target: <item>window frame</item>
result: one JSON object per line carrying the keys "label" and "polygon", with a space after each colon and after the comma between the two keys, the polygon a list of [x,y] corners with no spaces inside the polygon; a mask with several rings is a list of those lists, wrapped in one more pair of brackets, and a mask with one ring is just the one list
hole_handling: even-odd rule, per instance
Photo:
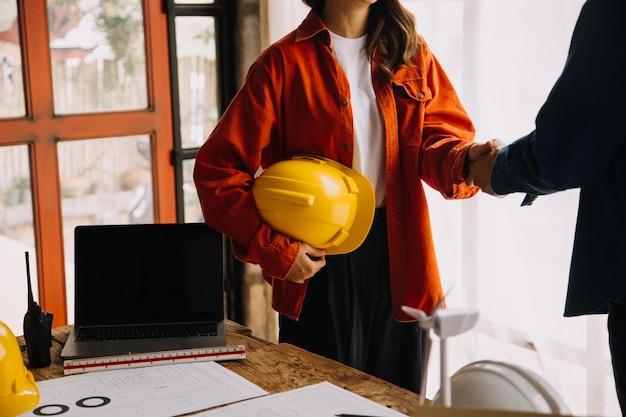
{"label": "window frame", "polygon": [[45,310],[54,314],[54,326],[68,324],[62,213],[57,144],[60,140],[67,141],[144,134],[151,136],[152,152],[154,210],[155,222],[176,222],[176,185],[173,165],[171,160],[172,142],[172,106],[170,83],[167,26],[166,15],[158,2],[143,0],[148,106],[140,110],[85,114],[65,114],[61,116],[54,113],[52,78],[48,29],[47,2],[18,0],[18,17],[22,54],[25,100],[25,117],[0,119],[0,145],[28,145],[33,207],[33,226],[35,238],[39,303]]}
{"label": "window frame", "polygon": [[169,66],[171,78],[172,115],[174,147],[172,151],[171,158],[174,165],[176,189],[178,190],[176,200],[177,218],[181,221],[185,221],[184,209],[183,180],[183,161],[195,158],[199,148],[183,148],[181,134],[180,99],[178,77],[178,61],[176,39],[176,17],[214,17],[215,21],[216,41],[216,52],[218,87],[218,112],[220,116],[226,108],[236,92],[236,85],[234,77],[234,46],[233,42],[234,34],[234,18],[235,12],[233,0],[217,0],[213,3],[201,4],[189,4],[175,3],[175,0],[163,0],[167,16],[169,53]]}
{"label": "window frame", "polygon": [[[176,17],[213,17],[215,21],[215,31],[217,72],[218,116],[222,114],[236,93],[237,87],[235,76],[235,48],[234,44],[236,7],[234,0],[216,0],[212,3],[200,4],[191,4],[175,3],[175,0],[164,0],[164,6],[167,15],[168,29],[169,59],[171,79],[172,113],[174,148],[171,153],[171,159],[174,166],[176,188],[177,192],[176,201],[177,220],[181,222],[192,221],[185,218],[183,183],[183,161],[194,160],[200,147],[183,148],[181,133],[180,98],[178,78],[178,60],[176,40]],[[243,264],[234,258],[230,238],[224,236],[225,249],[224,258],[226,310],[226,317],[237,322],[243,322],[242,296],[243,292],[242,285]]]}

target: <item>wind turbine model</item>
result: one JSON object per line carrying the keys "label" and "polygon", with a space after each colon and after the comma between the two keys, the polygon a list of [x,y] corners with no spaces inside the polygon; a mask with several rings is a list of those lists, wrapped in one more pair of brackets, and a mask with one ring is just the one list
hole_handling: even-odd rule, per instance
{"label": "wind turbine model", "polygon": [[439,395],[441,403],[444,407],[451,407],[450,381],[447,370],[447,361],[446,338],[460,334],[472,328],[477,321],[479,313],[478,310],[455,309],[440,309],[445,299],[445,295],[435,306],[432,310],[430,316],[426,315],[424,311],[406,306],[401,306],[402,310],[418,320],[419,324],[422,329],[428,330],[428,337],[425,349],[422,371],[421,390],[420,405],[423,405],[426,392],[426,385],[428,369],[428,364],[432,342],[431,333],[432,329],[440,339],[440,381],[441,385]]}

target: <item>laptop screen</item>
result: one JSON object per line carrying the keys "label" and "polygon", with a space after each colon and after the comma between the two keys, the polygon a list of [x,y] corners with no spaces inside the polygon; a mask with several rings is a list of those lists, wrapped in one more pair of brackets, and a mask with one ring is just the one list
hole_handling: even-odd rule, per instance
{"label": "laptop screen", "polygon": [[79,226],[75,228],[75,319],[77,325],[104,325],[222,321],[224,316],[223,236],[202,223],[162,224]]}

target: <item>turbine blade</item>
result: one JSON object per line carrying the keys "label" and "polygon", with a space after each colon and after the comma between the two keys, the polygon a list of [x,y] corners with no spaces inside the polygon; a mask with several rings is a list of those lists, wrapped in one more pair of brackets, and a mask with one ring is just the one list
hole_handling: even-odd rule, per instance
{"label": "turbine blade", "polygon": [[448,297],[454,286],[455,285],[451,285],[447,291],[441,299],[437,302],[433,308],[430,313],[430,316],[434,317],[437,311],[442,305],[446,298]]}
{"label": "turbine blade", "polygon": [[402,304],[401,308],[403,311],[419,321],[424,321],[428,320],[428,316],[421,310],[403,305]]}

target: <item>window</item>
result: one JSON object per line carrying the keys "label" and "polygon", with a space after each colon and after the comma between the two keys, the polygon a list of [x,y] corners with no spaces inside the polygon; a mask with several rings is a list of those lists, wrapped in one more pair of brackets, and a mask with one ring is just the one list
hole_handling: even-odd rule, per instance
{"label": "window", "polygon": [[172,81],[174,136],[175,148],[173,154],[176,170],[176,179],[178,188],[183,190],[178,196],[179,217],[191,222],[203,220],[192,177],[195,156],[198,150],[215,126],[220,116],[234,95],[236,90],[233,74],[234,58],[232,41],[234,30],[234,5],[232,1],[197,1],[191,1],[168,3],[168,24]]}
{"label": "window", "polygon": [[[219,118],[236,92],[234,73],[234,2],[229,0],[201,1],[203,0],[167,2],[170,51],[170,68],[172,76],[173,119],[174,127],[174,149],[171,156],[175,166],[176,185],[179,192],[177,196],[177,210],[178,218],[187,222],[204,221],[192,176],[196,154],[217,123]],[[243,322],[241,277],[243,265],[232,254],[231,245],[227,243],[225,259],[227,271],[225,284],[227,317],[238,322]]]}
{"label": "window", "polygon": [[0,295],[0,315],[20,318],[7,323],[18,335],[22,333],[21,318],[26,311],[26,271],[23,252],[29,251],[36,298],[45,310],[54,313],[54,327],[72,322],[73,229],[75,225],[141,222],[173,222],[177,221],[174,173],[170,159],[172,148],[172,114],[167,47],[167,20],[159,2],[137,0],[95,1],[73,0],[48,0],[44,2],[22,2],[7,0],[0,4],[0,69],[2,103],[0,107],[0,182],[1,252],[10,255],[3,263],[2,288],[12,289]]}
{"label": "window", "polygon": [[54,327],[73,322],[73,228],[79,224],[95,224],[203,221],[191,176],[195,154],[234,93],[232,33],[234,17],[234,3],[226,0],[203,1],[99,0],[49,0],[42,2],[0,1],[0,205],[0,253],[9,273],[2,276],[2,287],[11,289],[0,294],[0,316],[18,334],[22,334],[21,321],[26,309],[26,288],[24,252],[32,252],[30,259],[34,290],[40,304],[54,315]]}

